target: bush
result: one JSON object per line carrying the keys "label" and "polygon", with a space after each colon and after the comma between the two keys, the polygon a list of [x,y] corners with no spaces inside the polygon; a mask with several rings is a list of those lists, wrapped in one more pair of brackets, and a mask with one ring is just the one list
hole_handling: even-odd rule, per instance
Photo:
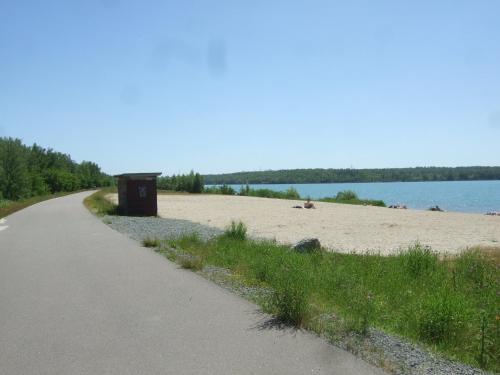
{"label": "bush", "polygon": [[220,186],[204,187],[204,192],[208,194],[212,194],[231,195],[236,195],[236,191],[230,186],[226,185],[225,185]]}
{"label": "bush", "polygon": [[295,188],[291,187],[290,188],[286,190],[285,195],[286,199],[301,199],[301,198],[298,192]]}
{"label": "bush", "polygon": [[456,295],[449,295],[446,290],[439,293],[427,295],[423,301],[420,314],[418,321],[418,330],[420,338],[430,343],[437,344],[446,341],[451,341],[457,338],[466,321],[467,309],[464,299]]}
{"label": "bush", "polygon": [[342,201],[357,200],[358,198],[357,194],[353,191],[351,190],[344,190],[346,191],[341,191],[337,193],[336,198],[336,200]]}
{"label": "bush", "polygon": [[237,224],[235,221],[231,221],[231,223],[226,229],[224,235],[228,238],[229,238],[242,241],[246,239],[247,228],[245,224],[240,221]]}
{"label": "bush", "polygon": [[271,305],[279,319],[287,323],[293,324],[295,326],[299,327],[303,325],[307,319],[309,312],[308,293],[303,281],[294,270],[286,270],[275,275],[272,284],[274,291],[271,301]]}
{"label": "bush", "polygon": [[417,242],[414,246],[403,252],[399,255],[403,262],[404,269],[411,275],[416,278],[421,276],[427,273],[435,268],[437,264],[438,260],[437,253],[434,252],[430,247],[422,246]]}

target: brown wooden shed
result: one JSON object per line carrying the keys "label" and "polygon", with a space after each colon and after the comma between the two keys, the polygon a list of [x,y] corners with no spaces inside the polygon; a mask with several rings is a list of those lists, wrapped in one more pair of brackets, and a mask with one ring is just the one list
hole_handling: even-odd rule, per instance
{"label": "brown wooden shed", "polygon": [[119,213],[123,215],[140,216],[157,216],[157,176],[161,175],[161,172],[153,172],[151,173],[126,173],[113,176],[118,179]]}

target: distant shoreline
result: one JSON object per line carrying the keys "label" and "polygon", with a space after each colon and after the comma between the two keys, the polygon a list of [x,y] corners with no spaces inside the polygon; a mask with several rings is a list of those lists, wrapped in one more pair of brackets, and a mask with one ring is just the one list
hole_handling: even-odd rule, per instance
{"label": "distant shoreline", "polygon": [[500,166],[471,166],[469,167],[425,167],[403,168],[359,169],[296,169],[240,172],[219,174],[207,174],[203,176],[206,185],[231,184],[301,184],[324,183],[360,183],[393,182],[466,181],[483,181],[500,180]]}
{"label": "distant shoreline", "polygon": [[[370,184],[399,183],[415,183],[438,182],[481,182],[496,181],[500,181],[500,177],[499,179],[477,180],[446,180],[408,181],[364,181],[342,182],[283,182],[275,183],[271,182],[261,183],[248,183],[250,185],[260,185],[264,186],[271,185],[298,185],[321,184]],[[241,186],[247,185],[247,183],[241,184],[239,183],[224,183],[227,185],[237,185]],[[204,186],[220,186],[224,184],[213,184],[205,183]]]}

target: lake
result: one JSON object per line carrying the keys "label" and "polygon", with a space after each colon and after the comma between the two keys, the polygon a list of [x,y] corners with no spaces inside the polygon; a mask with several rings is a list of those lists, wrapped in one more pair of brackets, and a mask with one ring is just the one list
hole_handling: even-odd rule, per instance
{"label": "lake", "polygon": [[[437,205],[447,211],[453,211],[477,213],[485,213],[489,211],[500,211],[500,181],[449,181],[427,182],[392,182],[370,183],[335,183],[313,184],[254,184],[249,186],[256,189],[266,188],[278,191],[284,191],[290,187],[294,187],[302,197],[308,197],[315,199],[326,197],[334,197],[339,191],[352,190],[356,192],[360,198],[378,199],[382,200],[388,205],[400,203],[414,209],[425,209]],[[241,185],[230,185],[238,192]]]}

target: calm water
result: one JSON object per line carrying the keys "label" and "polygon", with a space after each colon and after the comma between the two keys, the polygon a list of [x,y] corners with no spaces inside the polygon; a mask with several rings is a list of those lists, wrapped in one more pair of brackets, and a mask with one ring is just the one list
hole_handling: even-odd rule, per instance
{"label": "calm water", "polygon": [[[387,205],[399,203],[406,204],[408,208],[421,209],[427,209],[431,206],[438,205],[444,210],[465,212],[482,213],[489,211],[500,211],[500,181],[447,181],[445,182],[398,182],[376,183],[336,183],[314,184],[269,184],[249,185],[253,188],[268,188],[273,190],[284,191],[292,186],[296,189],[303,198],[309,196],[313,199],[335,196],[340,190],[354,190],[360,198],[382,199]],[[241,185],[230,185],[238,191]]]}

